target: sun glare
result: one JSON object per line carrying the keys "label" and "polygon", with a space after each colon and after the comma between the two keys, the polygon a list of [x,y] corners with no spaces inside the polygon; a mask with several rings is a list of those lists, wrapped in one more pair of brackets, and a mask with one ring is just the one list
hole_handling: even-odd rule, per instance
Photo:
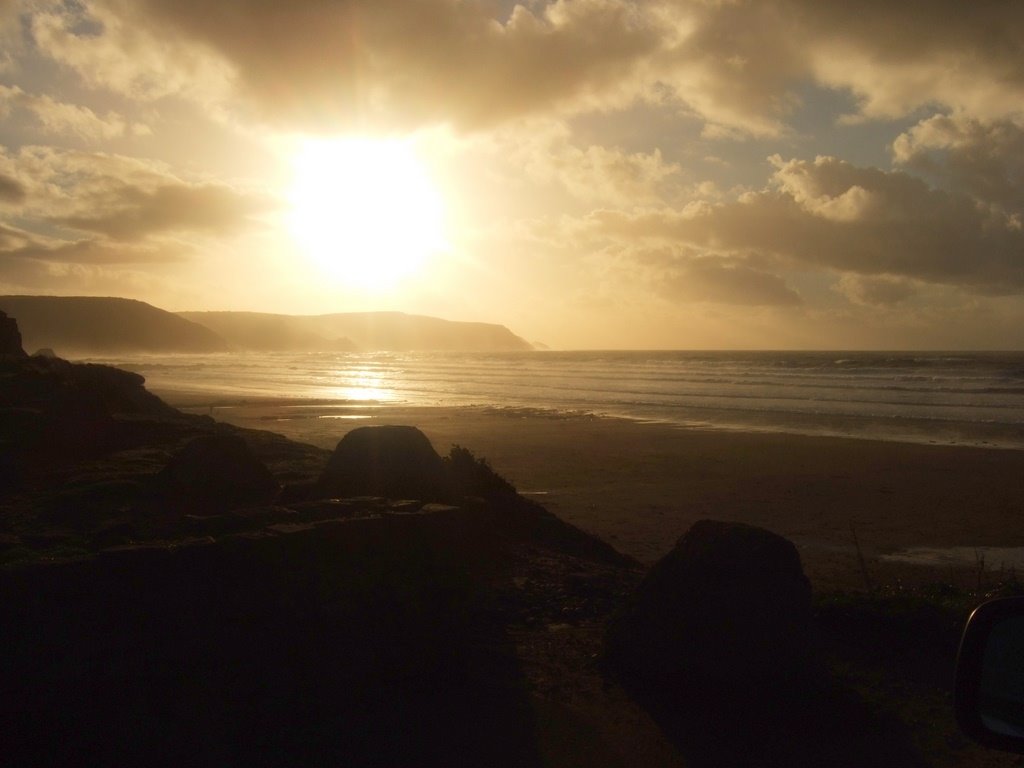
{"label": "sun glare", "polygon": [[293,238],[326,273],[365,290],[385,290],[422,271],[431,256],[446,249],[441,196],[410,141],[347,138],[305,141],[294,154],[289,223]]}

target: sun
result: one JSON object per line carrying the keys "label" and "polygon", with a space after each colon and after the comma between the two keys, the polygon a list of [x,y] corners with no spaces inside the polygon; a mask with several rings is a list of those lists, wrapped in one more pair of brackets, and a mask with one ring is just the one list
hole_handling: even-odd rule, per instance
{"label": "sun", "polygon": [[432,256],[446,250],[442,197],[410,141],[367,138],[306,139],[293,154],[293,175],[289,193],[289,226],[293,239],[323,271],[339,280],[364,290],[387,290],[422,271]]}

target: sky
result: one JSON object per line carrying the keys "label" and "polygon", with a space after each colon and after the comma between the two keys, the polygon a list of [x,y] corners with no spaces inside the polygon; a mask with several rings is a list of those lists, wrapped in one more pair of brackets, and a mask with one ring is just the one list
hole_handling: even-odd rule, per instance
{"label": "sky", "polygon": [[927,349],[1024,349],[1024,3],[1010,1],[687,0],[288,0],[82,0],[60,2],[0,0],[0,293],[126,296],[174,311],[220,309],[307,314],[388,309],[505,325],[524,338],[556,348]]}

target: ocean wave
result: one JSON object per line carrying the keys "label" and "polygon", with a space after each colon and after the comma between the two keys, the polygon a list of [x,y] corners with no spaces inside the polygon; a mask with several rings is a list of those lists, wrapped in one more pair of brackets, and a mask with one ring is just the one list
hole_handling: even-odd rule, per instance
{"label": "ocean wave", "polygon": [[145,375],[151,387],[251,396],[386,402],[391,403],[553,409],[560,412],[590,412],[646,420],[668,419],[681,424],[712,422],[720,425],[781,428],[789,422],[799,422],[801,430],[860,433],[911,421],[924,433],[939,422],[945,439],[952,424],[964,435],[1002,429],[1010,434],[1024,423],[1024,353],[648,352],[586,352],[446,353],[296,353],[119,357],[117,362]]}

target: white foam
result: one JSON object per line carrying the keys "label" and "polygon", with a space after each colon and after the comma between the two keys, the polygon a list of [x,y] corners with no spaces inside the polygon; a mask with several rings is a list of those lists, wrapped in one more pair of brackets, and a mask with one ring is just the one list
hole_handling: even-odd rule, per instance
{"label": "white foam", "polygon": [[983,546],[975,547],[959,546],[944,548],[918,547],[880,556],[880,560],[921,565],[952,567],[980,567],[983,562],[985,570],[994,571],[1024,568],[1024,547],[995,547]]}

